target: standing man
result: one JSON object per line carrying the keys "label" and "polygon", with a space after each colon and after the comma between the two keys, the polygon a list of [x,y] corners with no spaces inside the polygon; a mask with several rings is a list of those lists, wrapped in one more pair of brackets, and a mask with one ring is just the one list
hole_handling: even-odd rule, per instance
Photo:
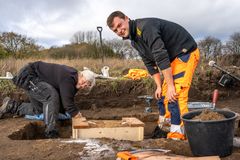
{"label": "standing man", "polygon": [[[187,105],[188,97],[188,93],[191,83],[193,74],[198,63],[199,59],[199,51],[196,43],[192,37],[184,28],[177,24],[172,22],[156,18],[147,18],[132,20],[128,18],[125,14],[120,11],[115,11],[108,16],[107,24],[111,30],[124,39],[129,39],[133,47],[137,50],[149,72],[152,76],[157,86],[155,93],[155,97],[160,101],[158,102],[160,109],[160,124],[167,119],[171,118],[171,124],[170,131],[167,136],[167,138],[184,140],[185,138],[183,127],[180,116],[188,111]],[[161,81],[159,70],[163,73],[164,80],[162,84]]]}
{"label": "standing man", "polygon": [[79,110],[74,104],[74,97],[78,89],[91,89],[95,84],[95,77],[92,71],[86,70],[79,72],[75,69],[71,67],[63,65],[47,63],[39,61],[38,62],[30,63],[22,68],[18,73],[13,79],[14,84],[19,87],[24,89],[29,97],[30,103],[24,103],[20,104],[14,101],[9,98],[5,98],[2,105],[0,109],[0,119],[6,113],[10,112],[11,113],[22,116],[23,115],[34,115],[43,113],[44,117],[44,122],[46,126],[45,133],[46,138],[55,138],[58,136],[58,132],[56,128],[56,123],[58,116],[59,111],[65,112],[69,114],[74,118],[78,118],[82,117],[82,116]]}

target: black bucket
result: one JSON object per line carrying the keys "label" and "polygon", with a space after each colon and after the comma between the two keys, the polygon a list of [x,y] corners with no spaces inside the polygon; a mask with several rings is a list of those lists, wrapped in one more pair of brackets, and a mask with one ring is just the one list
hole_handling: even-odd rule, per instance
{"label": "black bucket", "polygon": [[210,156],[217,155],[221,157],[227,156],[231,154],[232,153],[233,145],[234,127],[237,116],[234,112],[223,110],[218,110],[212,110],[217,113],[222,114],[227,118],[223,120],[207,121],[192,120],[192,118],[200,114],[204,110],[200,110],[192,111],[187,113],[182,116],[182,120],[183,120],[186,133],[190,146],[193,155],[198,156]]}

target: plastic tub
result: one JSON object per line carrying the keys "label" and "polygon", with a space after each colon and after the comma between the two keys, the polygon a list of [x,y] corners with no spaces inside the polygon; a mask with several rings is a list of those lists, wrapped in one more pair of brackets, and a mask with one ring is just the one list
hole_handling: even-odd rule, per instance
{"label": "plastic tub", "polygon": [[189,112],[183,115],[182,118],[184,125],[186,133],[190,146],[193,155],[198,156],[206,156],[217,155],[221,157],[227,156],[231,154],[232,152],[233,145],[234,129],[235,120],[237,116],[234,112],[230,111],[222,110],[217,109],[212,111],[222,114],[227,118],[223,120],[202,121],[196,120],[192,120],[192,118],[200,114],[204,110],[198,110]]}

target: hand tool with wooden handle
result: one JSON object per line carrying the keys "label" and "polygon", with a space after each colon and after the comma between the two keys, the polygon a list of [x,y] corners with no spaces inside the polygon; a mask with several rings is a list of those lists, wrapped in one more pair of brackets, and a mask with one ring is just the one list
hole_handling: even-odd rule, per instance
{"label": "hand tool with wooden handle", "polygon": [[212,102],[213,109],[215,109],[217,100],[218,98],[218,93],[219,93],[217,89],[215,89],[213,93]]}
{"label": "hand tool with wooden handle", "polygon": [[215,109],[217,100],[218,98],[218,91],[219,90],[215,89],[212,96],[212,102],[188,102],[188,109]]}

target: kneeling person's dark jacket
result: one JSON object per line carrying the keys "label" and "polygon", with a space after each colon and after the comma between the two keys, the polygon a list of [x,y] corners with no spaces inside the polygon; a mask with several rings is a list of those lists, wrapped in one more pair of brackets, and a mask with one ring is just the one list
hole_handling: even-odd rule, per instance
{"label": "kneeling person's dark jacket", "polygon": [[77,85],[78,79],[78,71],[75,69],[71,67],[63,65],[58,64],[44,63],[46,62],[36,61],[38,62],[30,63],[22,68],[19,72],[13,79],[14,84],[21,88],[28,90],[29,90],[30,82],[36,83],[39,82],[43,81],[48,83],[54,87],[59,93],[61,102],[65,111],[69,113],[72,117],[76,115],[79,111],[79,110],[74,104],[74,97],[77,92],[76,83]]}

